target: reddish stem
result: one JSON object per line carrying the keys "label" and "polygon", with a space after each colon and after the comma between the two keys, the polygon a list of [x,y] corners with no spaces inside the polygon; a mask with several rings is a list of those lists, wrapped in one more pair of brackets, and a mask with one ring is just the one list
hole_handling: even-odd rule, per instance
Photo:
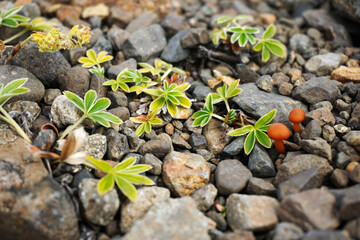
{"label": "reddish stem", "polygon": [[299,133],[300,134],[302,132],[301,127],[299,123],[294,123],[293,125],[294,131],[295,133]]}
{"label": "reddish stem", "polygon": [[275,140],[274,145],[275,143],[275,148],[277,149],[278,153],[282,154],[287,152],[286,151],[286,150],[284,145],[282,141],[283,140]]}

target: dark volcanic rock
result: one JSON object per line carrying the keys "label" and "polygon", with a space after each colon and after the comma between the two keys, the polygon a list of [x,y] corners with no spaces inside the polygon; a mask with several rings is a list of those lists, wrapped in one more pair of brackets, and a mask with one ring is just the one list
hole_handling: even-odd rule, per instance
{"label": "dark volcanic rock", "polygon": [[179,32],[170,39],[167,45],[164,49],[161,55],[162,60],[163,59],[167,62],[173,63],[181,61],[185,59],[189,56],[190,52],[188,49],[184,49],[181,45],[181,39],[186,35],[188,31],[186,30],[182,30],[184,31]]}
{"label": "dark volcanic rock", "polygon": [[74,67],[70,69],[69,69],[65,72],[61,73],[58,77],[60,88],[63,91],[70,91],[76,94],[82,98],[84,97],[85,93],[89,90],[90,82],[90,76],[91,78],[90,72],[86,69],[82,67]]}

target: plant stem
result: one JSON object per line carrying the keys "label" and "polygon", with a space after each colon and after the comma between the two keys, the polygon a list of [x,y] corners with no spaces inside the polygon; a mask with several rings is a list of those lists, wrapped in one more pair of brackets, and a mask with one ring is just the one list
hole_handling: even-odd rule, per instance
{"label": "plant stem", "polygon": [[173,70],[172,69],[168,69],[161,78],[161,80],[164,80],[168,74],[171,74],[169,73]]}
{"label": "plant stem", "polygon": [[7,39],[2,42],[5,44],[12,41],[13,40],[19,37],[24,34],[29,30],[27,29],[25,29],[21,31]]}
{"label": "plant stem", "polygon": [[27,142],[31,144],[33,142],[30,139],[18,124],[13,119],[3,108],[4,107],[0,106],[0,112],[4,115],[0,118],[9,124],[13,127],[15,128],[15,129],[21,137],[25,139]]}
{"label": "plant stem", "polygon": [[228,112],[230,112],[231,108],[230,110],[229,104],[227,100],[224,101]]}
{"label": "plant stem", "polygon": [[29,37],[22,42],[16,45],[11,53],[11,54],[6,61],[4,65],[7,65],[15,54],[29,41],[33,38],[32,37],[31,34]]}
{"label": "plant stem", "polygon": [[212,116],[222,121],[226,121],[224,120],[226,119],[218,115],[213,113]]}
{"label": "plant stem", "polygon": [[59,140],[63,139],[73,130],[80,124],[82,123],[82,122],[87,116],[84,114],[76,123],[72,125],[67,128],[66,129],[62,134],[59,139]]}

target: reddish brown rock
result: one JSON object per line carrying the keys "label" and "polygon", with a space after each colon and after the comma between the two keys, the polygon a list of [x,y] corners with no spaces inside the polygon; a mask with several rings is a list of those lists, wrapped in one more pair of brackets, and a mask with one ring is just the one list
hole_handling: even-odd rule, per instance
{"label": "reddish brown rock", "polygon": [[334,70],[331,74],[331,78],[333,79],[344,83],[345,82],[359,82],[360,80],[360,68],[358,67],[350,67],[340,66],[339,68]]}

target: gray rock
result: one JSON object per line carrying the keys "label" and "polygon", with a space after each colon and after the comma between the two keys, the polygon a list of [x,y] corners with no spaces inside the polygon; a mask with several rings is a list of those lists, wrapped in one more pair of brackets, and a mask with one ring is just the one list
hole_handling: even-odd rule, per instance
{"label": "gray rock", "polygon": [[256,143],[249,157],[248,166],[254,177],[273,177],[277,174],[276,173],[275,167],[269,155],[265,149],[257,144]]}
{"label": "gray rock", "polygon": [[344,228],[350,235],[353,239],[359,239],[360,235],[360,217],[358,217],[350,221],[346,224]]}
{"label": "gray rock", "polygon": [[288,126],[292,126],[288,119],[288,115],[291,110],[295,108],[302,108],[307,113],[307,108],[304,104],[289,97],[281,96],[277,94],[269,93],[259,90],[254,83],[249,83],[241,85],[242,93],[232,99],[242,110],[256,118],[259,118],[271,111],[271,110],[276,109],[277,111],[275,118],[274,117],[273,122],[281,122]]}
{"label": "gray rock", "polygon": [[347,155],[353,160],[351,161],[355,161],[359,162],[360,160],[360,156],[355,149],[344,141],[341,141],[337,144],[336,149],[339,152],[343,152]]}
{"label": "gray rock", "polygon": [[159,55],[166,45],[166,40],[164,31],[160,25],[156,24],[137,31],[131,34],[125,41],[122,46],[124,54],[126,58],[134,58],[138,61],[145,61],[151,58]]}
{"label": "gray rock", "polygon": [[78,60],[85,55],[87,48],[85,47],[77,47],[77,48],[69,50],[68,51],[68,55],[66,51],[65,54],[65,56],[72,66],[74,66],[78,64],[79,63]]}
{"label": "gray rock", "polygon": [[[336,217],[335,206],[335,197],[331,194],[321,189],[313,189],[298,193],[287,196],[282,202],[277,212],[279,217],[282,221],[286,221],[291,222],[296,224],[306,231],[314,229],[320,229],[324,230],[329,229],[333,229],[339,226],[340,223],[338,218]],[[319,214],[319,209],[321,209],[321,214]]]}
{"label": "gray rock", "polygon": [[304,240],[311,240],[315,239],[320,240],[350,240],[347,233],[343,231],[337,230],[313,230],[308,232],[307,232],[303,239]]}
{"label": "gray rock", "polygon": [[195,201],[190,196],[177,199],[170,199],[160,202],[154,204],[145,215],[144,217],[137,221],[135,223],[128,233],[121,240],[129,240],[138,239],[149,240],[156,239],[160,240],[175,239],[188,239],[211,240],[210,236],[208,235],[208,231],[215,228],[215,223],[210,219],[206,217],[197,209]]}
{"label": "gray rock", "polygon": [[108,97],[111,102],[110,108],[123,107],[127,107],[128,105],[128,99],[126,95],[122,92],[121,91],[117,91],[113,92],[114,91],[108,91],[106,95]]}
{"label": "gray rock", "polygon": [[103,159],[107,150],[107,141],[106,136],[99,134],[93,134],[88,137],[85,145],[83,145],[80,151],[84,151],[89,155],[97,159]]}
{"label": "gray rock", "polygon": [[214,185],[210,183],[204,186],[198,190],[194,192],[191,196],[195,201],[199,210],[203,212],[204,212],[210,209],[210,207],[214,205],[214,202],[217,195],[218,191]]}
{"label": "gray rock", "polygon": [[41,81],[40,81],[30,72],[24,68],[11,65],[0,66],[0,84],[4,86],[14,80],[22,78],[28,78],[27,82],[22,86],[30,90],[27,93],[12,97],[8,102],[13,102],[21,100],[37,102],[41,101],[45,94],[45,88]]}
{"label": "gray rock", "polygon": [[306,139],[301,141],[300,144],[303,149],[307,152],[313,154],[318,155],[327,159],[328,159],[330,162],[332,158],[331,147],[324,139],[318,137],[314,139]]}
{"label": "gray rock", "polygon": [[248,83],[256,82],[260,75],[255,72],[248,67],[247,65],[243,64],[237,64],[236,66],[236,70],[239,80],[240,78],[241,84]]}
{"label": "gray rock", "polygon": [[102,195],[99,194],[97,190],[97,185],[99,181],[95,179],[85,178],[80,183],[78,192],[80,201],[84,210],[85,216],[91,223],[96,224],[101,226],[105,226],[110,223],[113,219],[118,210],[120,205],[120,201],[117,194],[116,190],[112,189],[108,192]]}
{"label": "gray rock", "polygon": [[307,35],[301,34],[295,34],[291,36],[290,41],[290,48],[296,52],[300,53],[301,54],[306,50],[311,47],[311,39]]}
{"label": "gray rock", "polygon": [[229,226],[234,230],[238,230],[261,231],[271,229],[278,223],[278,219],[276,214],[276,210],[279,206],[279,202],[274,198],[266,196],[249,195],[239,194],[234,193],[230,195],[226,202],[226,216]]}
{"label": "gray rock", "polygon": [[292,223],[286,222],[282,222],[277,224],[273,232],[271,240],[299,240],[303,238],[304,233],[301,228],[296,225]]}
{"label": "gray rock", "polygon": [[24,45],[18,53],[14,56],[10,62],[10,64],[22,67],[26,69],[33,74],[43,83],[46,88],[58,86],[58,81],[57,77],[62,73],[66,72],[71,66],[66,60],[64,56],[59,52],[40,52],[35,43],[30,42]]}
{"label": "gray rock", "polygon": [[226,133],[226,128],[222,123],[222,122],[218,120],[212,119],[205,127],[203,133],[207,141],[209,150],[214,154],[220,154],[229,141],[229,137]]}
{"label": "gray rock", "polygon": [[47,89],[46,88],[44,97],[44,101],[47,105],[51,105],[55,99],[57,97],[61,95],[61,90],[59,89]]}
{"label": "gray rock", "polygon": [[85,94],[89,89],[91,76],[88,70],[82,67],[74,67],[70,69],[69,69],[65,72],[62,73],[58,75],[58,79],[61,91],[70,91],[79,96],[83,98]]}
{"label": "gray rock", "polygon": [[13,130],[10,126],[10,125],[5,122],[1,121],[0,124],[0,146],[3,145],[5,145],[14,141],[20,137],[17,134],[16,136],[15,130]]}
{"label": "gray rock", "polygon": [[198,86],[196,86],[193,92],[194,97],[199,101],[203,101],[210,92],[211,94],[211,90],[208,86],[200,85]]}
{"label": "gray rock", "polygon": [[108,31],[107,36],[111,43],[115,51],[121,51],[122,49],[122,45],[127,38],[127,37],[131,34],[126,31],[122,29],[115,27],[113,27]]}
{"label": "gray rock", "polygon": [[255,11],[247,6],[244,2],[239,1],[235,1],[232,3],[232,7],[236,10],[238,14],[243,14],[250,15],[255,14]]}
{"label": "gray rock", "polygon": [[207,147],[207,143],[206,139],[202,134],[194,132],[195,133],[192,133],[189,140],[189,143],[195,151],[197,149],[205,148]]}
{"label": "gray rock", "polygon": [[137,153],[138,148],[139,148],[142,141],[140,140],[139,136],[136,135],[135,131],[128,127],[124,127],[123,134],[127,136],[130,150],[132,153],[132,151],[136,151]]}
{"label": "gray rock", "polygon": [[144,216],[147,212],[155,203],[160,202],[166,200],[170,198],[170,191],[165,188],[153,186],[154,187],[144,187],[137,190],[137,198],[134,202],[127,199],[125,201],[122,205],[120,216],[121,221],[120,224],[120,228],[123,233],[128,232],[133,224]]}
{"label": "gray rock", "polygon": [[325,107],[321,107],[323,108],[319,108],[307,113],[306,115],[306,119],[312,119],[316,120],[321,124],[319,125],[323,126],[326,124],[328,124],[332,126],[334,125],[336,120],[335,119],[333,115],[329,109]]}
{"label": "gray rock", "polygon": [[262,76],[256,80],[256,84],[258,88],[266,92],[271,92],[273,87],[273,81],[270,75],[264,75]]}
{"label": "gray rock", "polygon": [[137,62],[134,58],[130,58],[125,61],[120,63],[121,64],[116,65],[112,65],[107,71],[108,77],[111,79],[116,79],[120,72],[127,68],[130,70],[130,69],[135,70],[137,69]]}
{"label": "gray rock", "polygon": [[188,49],[184,49],[181,45],[181,39],[185,36],[188,31],[184,30],[179,32],[171,38],[168,42],[161,55],[161,58],[167,62],[174,63],[179,62],[185,59],[189,56],[190,52]]}
{"label": "gray rock", "polygon": [[360,151],[360,131],[354,130],[352,130],[344,136],[343,137],[349,145],[353,147],[357,150]]}
{"label": "gray rock", "polygon": [[176,33],[189,28],[189,25],[188,25],[186,20],[185,20],[184,16],[179,15],[172,13],[170,13],[166,15],[161,22],[162,27],[166,30],[167,34],[167,36],[172,36],[176,34]]}
{"label": "gray rock", "polygon": [[308,103],[316,103],[327,100],[332,102],[336,100],[340,95],[340,90],[335,82],[330,80],[329,77],[319,77],[317,78],[313,78],[301,84],[293,90],[293,97],[300,100],[304,101]]}
{"label": "gray rock", "polygon": [[161,159],[170,152],[173,151],[172,141],[169,135],[168,135],[164,133],[158,136],[154,139],[147,142],[140,147],[139,152],[140,154],[144,155],[147,153],[151,153],[157,157]]}
{"label": "gray rock", "polygon": [[110,113],[114,115],[123,121],[129,120],[130,116],[130,113],[128,108],[126,107],[115,107],[117,108],[113,108],[108,111]]}
{"label": "gray rock", "polygon": [[350,156],[349,156],[343,152],[339,152],[339,154],[338,152],[335,158],[335,165],[337,168],[344,169],[351,161],[351,160]]}
{"label": "gray rock", "polygon": [[325,54],[317,55],[311,58],[307,61],[305,65],[305,69],[309,72],[314,73],[318,76],[321,76],[328,75],[335,69],[339,67],[342,58],[341,55],[334,53],[327,53]]}
{"label": "gray rock", "polygon": [[177,133],[175,133],[172,137],[172,142],[174,146],[185,149],[191,149],[191,145],[186,141]]}
{"label": "gray rock", "polygon": [[342,15],[343,16],[353,20],[359,23],[360,21],[360,15],[359,10],[360,12],[360,6],[358,5],[358,1],[353,1],[347,0],[343,1],[339,0],[332,0],[331,2],[335,9],[337,9]]}
{"label": "gray rock", "polygon": [[128,25],[125,30],[130,33],[133,33],[139,30],[147,27],[153,24],[155,24],[159,22],[160,20],[157,14],[152,12],[151,12],[146,11],[141,14],[135,19],[131,21]]}
{"label": "gray rock", "polygon": [[116,26],[120,28],[124,28],[129,24],[132,19],[132,15],[134,15],[130,12],[126,12],[122,10],[121,6],[114,6],[110,8],[110,14],[108,20],[109,26],[115,25]]}
{"label": "gray rock", "polygon": [[220,230],[225,231],[227,228],[227,223],[225,217],[221,215],[222,214],[213,210],[209,210],[211,211],[206,212],[206,216],[213,220],[216,224],[216,228]]}
{"label": "gray rock", "polygon": [[347,170],[339,169],[335,169],[332,173],[330,177],[330,180],[335,187],[338,188],[343,188],[347,187],[347,186],[349,182],[349,172],[345,171]]}
{"label": "gray rock", "polygon": [[155,175],[160,175],[162,172],[162,166],[163,164],[161,160],[160,160],[152,154],[147,154],[149,153],[145,154],[143,158],[141,163],[144,164],[150,165],[153,168],[148,171],[148,172]]}
{"label": "gray rock", "polygon": [[234,139],[234,140],[223,149],[223,153],[224,153],[231,156],[235,156],[239,154],[240,154],[244,147],[244,142],[246,137],[245,136],[241,136]]}
{"label": "gray rock", "polygon": [[109,53],[112,53],[112,46],[111,41],[106,38],[103,36],[101,36],[97,41],[92,48],[96,53],[99,53],[101,51],[105,51]]}
{"label": "gray rock", "polygon": [[273,184],[261,178],[252,177],[249,181],[248,184],[247,189],[247,193],[255,195],[266,195],[274,197],[276,196],[276,189]]}
{"label": "gray rock", "polygon": [[99,98],[106,97],[107,87],[102,84],[105,82],[104,78],[96,74],[94,74],[91,76],[89,90],[91,89],[95,91],[96,91],[97,95]]}
{"label": "gray rock", "polygon": [[251,172],[238,160],[222,160],[218,165],[216,169],[215,174],[216,186],[218,190],[220,195],[229,195],[233,193],[237,193],[241,191],[241,190],[245,188],[249,180],[252,176]]}
{"label": "gray rock", "polygon": [[107,159],[116,161],[120,161],[125,155],[129,153],[129,148],[128,141],[126,136],[112,129],[109,129],[107,133]]}
{"label": "gray rock", "polygon": [[301,133],[301,137],[304,139],[312,139],[318,137],[320,137],[321,133],[322,132],[320,123],[316,120],[311,120],[306,126]]}
{"label": "gray rock", "polygon": [[88,169],[82,169],[74,175],[74,176],[68,173],[61,175],[70,175],[72,179],[70,186],[73,188],[79,189],[78,188],[79,186],[82,181],[82,180],[87,178],[92,179],[94,178],[93,173],[92,175]]}
{"label": "gray rock", "polygon": [[210,40],[209,37],[209,35],[207,29],[203,28],[194,28],[192,29],[191,29],[185,34],[181,40],[181,44],[183,48],[192,48],[196,47],[201,44],[208,44]]}

